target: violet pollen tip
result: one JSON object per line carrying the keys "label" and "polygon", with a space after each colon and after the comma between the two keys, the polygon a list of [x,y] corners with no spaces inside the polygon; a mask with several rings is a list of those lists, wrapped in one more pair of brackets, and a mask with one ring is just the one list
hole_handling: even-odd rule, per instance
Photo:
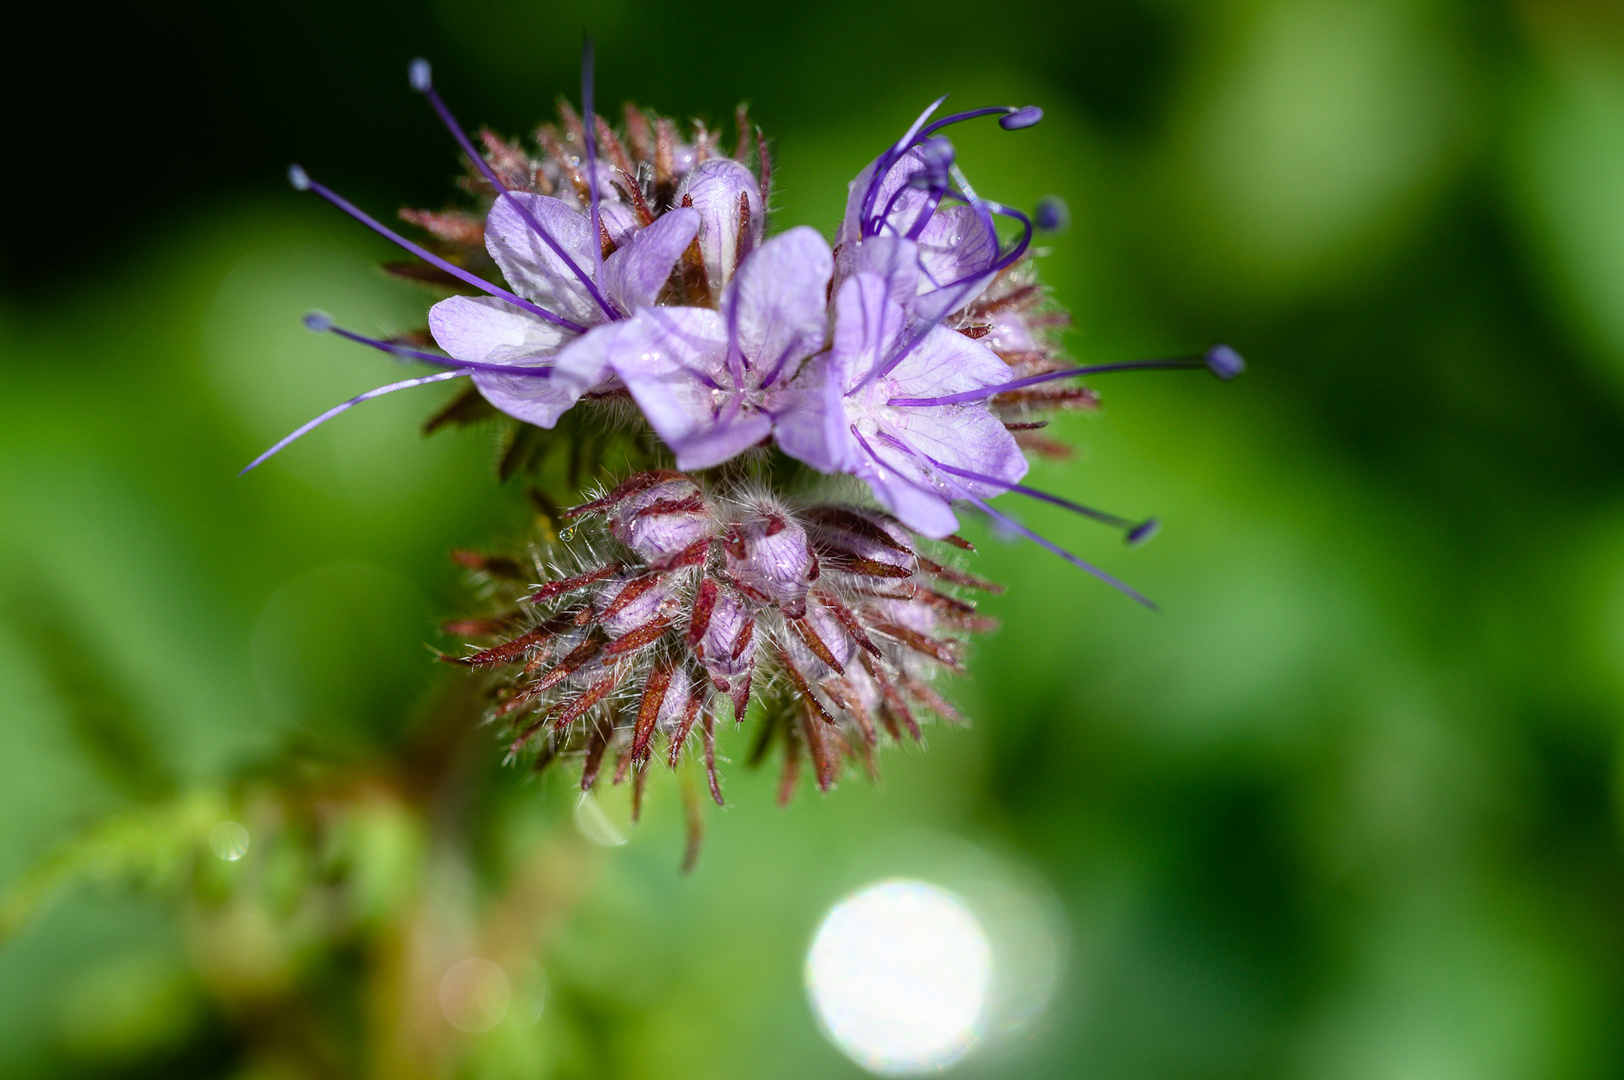
{"label": "violet pollen tip", "polygon": [[1139,546],[1154,537],[1159,531],[1161,524],[1159,518],[1151,517],[1128,531],[1124,537],[1124,542],[1130,546]]}
{"label": "violet pollen tip", "polygon": [[307,191],[310,186],[310,179],[306,171],[299,164],[291,164],[288,168],[287,173],[288,179],[292,187],[297,191]]}
{"label": "violet pollen tip", "polygon": [[1038,231],[1046,233],[1057,233],[1065,230],[1070,225],[1070,213],[1068,204],[1060,197],[1051,195],[1040,199],[1035,209],[1034,224]]}
{"label": "violet pollen tip", "polygon": [[331,316],[324,312],[314,309],[303,316],[303,325],[309,330],[320,333],[330,332],[334,326]]}
{"label": "violet pollen tip", "polygon": [[409,81],[412,89],[418,92],[427,92],[432,86],[432,69],[429,61],[423,58],[414,58],[409,65]]}
{"label": "violet pollen tip", "polygon": [[1221,380],[1228,381],[1245,371],[1246,367],[1244,360],[1238,352],[1229,346],[1219,343],[1208,350],[1204,358],[1207,368]]}
{"label": "violet pollen tip", "polygon": [[1010,112],[999,119],[998,123],[1004,130],[1017,130],[1026,128],[1036,125],[1043,117],[1043,111],[1040,107],[1032,105],[1012,109]]}

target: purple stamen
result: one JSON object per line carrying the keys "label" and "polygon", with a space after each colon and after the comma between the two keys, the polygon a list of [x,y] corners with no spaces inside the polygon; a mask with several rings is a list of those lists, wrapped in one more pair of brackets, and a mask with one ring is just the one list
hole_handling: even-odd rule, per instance
{"label": "purple stamen", "polygon": [[1044,114],[1040,107],[1033,105],[1029,105],[1016,109],[999,120],[999,125],[1006,130],[1018,130],[1032,127],[1042,120]]}
{"label": "purple stamen", "polygon": [[942,199],[947,191],[940,189],[931,191],[926,203],[914,223],[908,231],[906,238],[910,240],[917,241],[939,208]]}
{"label": "purple stamen", "polygon": [[1237,351],[1223,343],[1210,348],[1204,356],[1205,365],[1215,376],[1227,382],[1245,371],[1245,362]]}
{"label": "purple stamen", "polygon": [[1124,539],[1131,546],[1137,546],[1147,541],[1156,535],[1160,527],[1160,522],[1158,518],[1152,517],[1127,533]]}
{"label": "purple stamen", "polygon": [[[1122,581],[1055,544],[1011,518],[995,510],[984,501],[971,494],[959,484],[949,481],[961,497],[990,517],[1120,591],[1152,611],[1160,610],[1158,605]],[[873,460],[902,481],[919,490],[941,497],[941,493],[912,480],[884,462],[853,424],[851,433]],[[903,452],[939,467],[940,463],[882,431],[877,431],[876,435]]]}
{"label": "purple stamen", "polygon": [[[951,115],[924,126],[927,120],[946,98],[946,94],[926,109],[900,140],[885,152],[875,163],[875,169],[861,205],[859,217],[864,235],[875,235],[884,219],[874,219],[871,212],[882,181],[899,158],[914,145],[930,140],[934,133],[950,125],[985,116],[999,115],[999,124],[1006,130],[1017,130],[1033,126],[1043,118],[1043,109],[1034,105],[1019,107],[1008,106],[988,107]],[[963,184],[962,175],[955,172]],[[976,202],[972,193],[970,201]]]}
{"label": "purple stamen", "polygon": [[[450,133],[475,166],[500,195],[506,197],[533,231],[554,253],[580,282],[608,319],[615,320],[623,317],[604,297],[591,277],[585,274],[524,204],[500,179],[483,156],[476,150],[456,119],[433,87],[428,62],[419,58],[410,64],[409,75],[413,89],[423,94]],[[591,242],[596,248],[599,239],[594,235]]]}
{"label": "purple stamen", "polygon": [[1030,105],[1024,107],[1002,106],[981,108],[948,116],[933,123],[921,132],[919,138],[924,138],[947,126],[986,116],[1000,116],[999,125],[1009,131],[1032,126],[1042,119],[1043,113],[1040,107]]}
{"label": "purple stamen", "polygon": [[920,130],[946,99],[947,95],[943,95],[926,108],[898,141],[886,150],[875,163],[874,170],[860,207],[859,218],[865,222],[869,219],[882,181],[900,156],[908,150]]}
{"label": "purple stamen", "polygon": [[335,325],[325,312],[313,311],[305,315],[303,321],[307,329],[320,333],[329,332],[346,339],[378,350],[400,358],[414,359],[442,366],[464,370],[544,378],[552,376],[554,368],[550,366],[543,367],[511,366],[491,363],[463,361],[403,345],[369,337]]}
{"label": "purple stamen", "polygon": [[1066,509],[1093,520],[1125,531],[1125,540],[1132,545],[1136,545],[1152,537],[1159,528],[1159,520],[1154,517],[1138,523],[1023,485],[1002,480],[996,477],[950,466],[926,455],[933,466],[958,477],[998,486]]}
{"label": "purple stamen", "polygon": [[937,288],[936,293],[951,288],[960,288],[960,295],[949,305],[940,305],[934,318],[922,321],[915,328],[910,339],[883,364],[873,368],[864,380],[864,384],[886,376],[917,348],[951,311],[956,310],[988,275],[998,273],[1016,261],[1024,254],[1032,236],[1031,221],[1023,214],[998,204],[979,202],[971,194],[969,198],[975,205],[989,207],[995,212],[1018,218],[1024,224],[1024,233],[1021,239],[1009,253],[995,260],[986,268]]}
{"label": "purple stamen", "polygon": [[1158,605],[1130,586],[1106,572],[1064,549],[1010,517],[994,510],[991,506],[960,488],[962,497],[998,522],[1024,536],[1100,580],[1110,585],[1152,611],[1159,611]]}
{"label": "purple stamen", "polygon": [[1206,368],[1222,379],[1230,379],[1244,369],[1244,362],[1236,351],[1220,344],[1214,347],[1201,357],[1131,361],[1089,366],[1046,373],[962,393],[926,398],[891,398],[886,404],[897,407],[927,407],[958,404],[983,400],[998,394],[1069,377],[1133,370],[1178,370]]}
{"label": "purple stamen", "polygon": [[422,260],[480,290],[532,313],[545,320],[574,333],[585,333],[585,328],[489,282],[438,256],[387,227],[323,184],[314,180],[297,164],[288,167],[289,181],[296,190],[313,192],[359,222]]}
{"label": "purple stamen", "polygon": [[585,145],[589,194],[589,211],[594,259],[594,281],[601,281],[603,270],[603,254],[600,239],[602,232],[598,176],[596,170],[596,118],[594,96],[595,68],[593,39],[588,35],[583,38],[582,63],[582,101],[584,116],[583,138]]}
{"label": "purple stamen", "polygon": [[255,468],[287,446],[310,431],[347,410],[365,401],[396,391],[470,375],[471,371],[459,370],[438,373],[391,384],[366,392],[338,405],[303,425],[275,444],[239,472],[240,477]]}

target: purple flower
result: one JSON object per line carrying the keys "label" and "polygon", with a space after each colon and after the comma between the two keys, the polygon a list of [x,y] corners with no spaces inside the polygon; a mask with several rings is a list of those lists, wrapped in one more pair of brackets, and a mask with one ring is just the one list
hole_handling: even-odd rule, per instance
{"label": "purple flower", "polygon": [[[978,198],[957,166],[951,141],[936,132],[953,124],[983,116],[997,116],[1007,129],[1032,126],[1043,116],[1035,107],[993,107],[952,115],[926,125],[941,103],[940,99],[924,111],[905,135],[866,167],[849,185],[847,206],[838,236],[837,287],[852,274],[865,268],[863,250],[873,238],[890,237],[914,241],[918,264],[916,316],[936,321],[970,303],[1001,271],[1023,257],[1032,231],[1023,214]],[[1001,250],[993,220],[995,214],[1014,218],[1026,225],[1026,234],[1007,254]]]}
{"label": "purple flower", "polygon": [[558,356],[558,373],[571,384],[593,384],[611,369],[626,385],[651,426],[676,453],[678,469],[702,469],[719,464],[770,437],[791,383],[807,359],[824,347],[826,336],[826,289],[833,265],[828,244],[812,229],[800,226],[766,242],[744,261],[723,292],[719,311],[689,307],[646,307],[629,320],[588,333]]}
{"label": "purple flower", "polygon": [[[590,266],[600,243],[594,240],[589,219],[557,199],[539,195],[514,193],[497,201],[486,220],[486,247],[512,289],[520,296],[587,329],[634,314],[639,309],[653,304],[674,266],[700,230],[701,215],[694,209],[674,209],[633,233],[604,260],[598,292],[607,304],[607,311],[577,268]],[[547,429],[602,377],[584,380],[551,366],[550,359],[580,334],[495,297],[454,296],[436,304],[429,314],[430,328],[438,344],[459,364],[477,365],[472,378],[484,396],[501,411]],[[548,243],[531,222],[538,222],[555,243]],[[501,372],[502,367],[523,368],[515,374]]]}
{"label": "purple flower", "polygon": [[906,400],[960,394],[971,396],[1009,382],[1009,367],[989,349],[959,332],[910,318],[915,289],[917,255],[911,241],[873,238],[865,246],[885,255],[886,272],[859,269],[840,287],[834,302],[835,324],[832,350],[819,360],[777,426],[778,442],[787,453],[823,471],[852,473],[867,482],[877,498],[911,529],[936,539],[952,534],[959,524],[949,503],[957,499],[984,499],[1010,490],[1027,472],[1027,463],[1016,441],[982,399],[949,404],[909,405]]}
{"label": "purple flower", "polygon": [[[430,311],[430,331],[447,356],[339,328],[324,314],[312,313],[306,325],[408,359],[420,360],[453,370],[390,384],[343,402],[279,441],[242,471],[247,472],[310,430],[366,400],[411,387],[469,376],[489,403],[520,420],[550,428],[585,392],[619,389],[612,377],[581,380],[555,370],[550,358],[595,327],[621,322],[658,299],[683,255],[693,249],[706,302],[761,239],[769,173],[764,144],[756,131],[761,180],[735,160],[715,157],[715,140],[702,129],[693,144],[679,142],[674,125],[627,108],[628,147],[594,110],[590,48],[583,53],[583,120],[562,104],[567,137],[545,126],[538,135],[548,156],[538,166],[515,145],[481,131],[486,153],[481,153],[440,98],[426,60],[410,64],[410,85],[426,98],[495,199],[483,227],[470,215],[408,212],[405,216],[468,255],[480,233],[507,284],[493,283],[386,226],[295,165],[288,172],[294,189],[313,192],[428,265],[406,264],[395,269],[410,279],[454,278],[484,295],[450,297]],[[535,187],[576,195],[575,203],[536,192]],[[585,154],[575,157],[564,142],[578,142]],[[745,145],[742,107],[740,154]]]}

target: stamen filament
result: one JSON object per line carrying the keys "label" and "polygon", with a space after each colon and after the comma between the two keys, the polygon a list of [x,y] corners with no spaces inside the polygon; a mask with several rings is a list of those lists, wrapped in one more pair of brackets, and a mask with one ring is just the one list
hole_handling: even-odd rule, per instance
{"label": "stamen filament", "polygon": [[255,468],[296,440],[327,421],[363,402],[396,391],[451,379],[470,376],[471,372],[466,370],[457,370],[406,380],[380,387],[357,396],[336,406],[296,429],[252,461],[238,475],[243,475]]}
{"label": "stamen filament", "polygon": [[582,71],[582,102],[584,114],[583,131],[589,195],[589,211],[594,259],[594,282],[602,281],[604,258],[600,238],[602,234],[599,183],[596,168],[597,120],[594,98],[595,68],[594,43],[590,34],[583,38]]}
{"label": "stamen filament", "polygon": [[898,141],[886,150],[875,163],[874,170],[859,209],[859,221],[866,222],[870,219],[880,186],[894,164],[911,146],[919,131],[946,99],[948,95],[943,95],[926,108]]}
{"label": "stamen filament", "polygon": [[1159,605],[1130,586],[1106,572],[1082,559],[1023,525],[1011,517],[994,509],[984,501],[968,493],[960,487],[962,497],[986,514],[1093,576],[1111,586],[1152,611],[1159,611]]}
{"label": "stamen filament", "polygon": [[1206,368],[1222,379],[1228,380],[1245,369],[1238,354],[1227,346],[1220,345],[1214,347],[1201,357],[1130,361],[1075,368],[1041,374],[1005,383],[950,395],[924,398],[891,398],[886,404],[898,407],[927,407],[958,404],[982,400],[1006,392],[1065,378],[1130,370],[1181,370]]}
{"label": "stamen filament", "polygon": [[1145,539],[1156,530],[1157,519],[1151,518],[1143,522],[1136,522],[1074,502],[1061,497],[1016,483],[1008,482],[992,476],[950,466],[926,455],[934,467],[964,479],[990,484],[1070,510],[1080,515],[1109,526],[1124,530],[1130,543]]}
{"label": "stamen filament", "polygon": [[[412,86],[421,92],[469,159],[500,195],[506,197],[533,231],[560,259],[581,283],[609,320],[617,320],[623,317],[603,296],[593,279],[583,271],[524,204],[500,179],[483,156],[475,148],[428,78],[426,63],[414,62],[412,70]],[[595,248],[599,242],[595,233],[590,241]]]}
{"label": "stamen filament", "polygon": [[[932,296],[951,288],[959,287],[961,291],[949,304],[937,306],[934,317],[920,322],[909,340],[883,364],[872,368],[863,381],[864,385],[890,373],[938,326],[943,318],[961,305],[989,279],[1019,259],[1027,249],[1033,234],[1031,221],[1022,212],[994,203],[984,202],[967,190],[962,196],[977,209],[996,244],[996,235],[990,222],[989,211],[1017,218],[1024,226],[1023,236],[1007,254],[996,256],[986,268],[939,287],[927,296]],[[966,190],[968,185],[955,164],[952,171]]]}
{"label": "stamen filament", "polygon": [[564,329],[577,333],[584,333],[586,328],[559,316],[501,287],[495,285],[438,256],[387,227],[323,184],[310,177],[301,167],[294,165],[289,168],[290,181],[296,190],[313,192],[357,221],[422,260],[480,290],[521,308]]}
{"label": "stamen filament", "polygon": [[981,117],[994,115],[1005,117],[1019,114],[1025,109],[1031,109],[1036,107],[996,106],[998,107],[986,107],[951,115],[936,121],[920,131],[916,137],[916,141],[921,141],[944,127]]}
{"label": "stamen filament", "polygon": [[555,370],[552,366],[538,367],[505,365],[481,362],[462,361],[400,344],[372,338],[336,325],[323,313],[310,313],[305,316],[304,325],[313,332],[329,332],[346,339],[398,357],[413,359],[445,367],[463,370],[545,378],[551,376]]}
{"label": "stamen filament", "polygon": [[951,115],[924,126],[927,120],[946,99],[945,95],[930,105],[902,137],[876,161],[875,170],[860,208],[859,220],[863,223],[863,235],[875,235],[886,215],[875,218],[872,213],[880,185],[899,159],[914,146],[922,143],[944,127],[985,116],[1000,115],[1000,125],[1007,130],[1016,130],[1035,125],[1044,117],[1041,108],[1033,105],[1019,107],[1009,106],[986,107]]}
{"label": "stamen filament", "polygon": [[[983,500],[976,497],[957,482],[949,480],[949,484],[957,490],[960,497],[991,517],[1114,588],[1153,611],[1159,610],[1159,606],[1124,582],[1066,550],[1010,517],[995,510]],[[911,479],[883,461],[853,424],[850,431],[873,461],[910,486],[940,498],[943,493]],[[937,462],[883,431],[877,431],[876,435],[909,456],[922,459],[941,468],[941,463]]]}

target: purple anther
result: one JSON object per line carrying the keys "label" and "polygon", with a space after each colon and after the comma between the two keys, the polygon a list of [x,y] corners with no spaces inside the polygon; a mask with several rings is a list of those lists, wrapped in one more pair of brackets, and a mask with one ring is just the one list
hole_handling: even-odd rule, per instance
{"label": "purple anther", "polygon": [[[1018,522],[1013,518],[996,510],[952,476],[961,470],[948,468],[929,455],[920,452],[883,432],[878,432],[879,436],[889,444],[936,467],[947,486],[954,490],[951,497],[962,499],[988,515],[997,527],[1027,538],[1116,589],[1151,610],[1159,610],[1157,605],[1132,587],[1075,555]],[[892,469],[898,480],[917,490],[938,498],[943,494]],[[873,459],[880,461],[872,447],[854,430],[858,442]],[[999,486],[1015,487],[999,480]]]}
{"label": "purple anther", "polygon": [[1033,219],[1036,229],[1041,232],[1048,233],[1064,232],[1070,225],[1070,211],[1065,201],[1058,196],[1051,195],[1040,199],[1036,207]]}
{"label": "purple anther", "polygon": [[1099,568],[1089,563],[1023,525],[1014,519],[994,509],[984,501],[961,489],[961,497],[993,519],[995,524],[1027,538],[1082,570],[1116,589],[1151,611],[1161,610],[1157,604],[1130,586]]}
{"label": "purple anther", "polygon": [[943,190],[950,184],[950,171],[955,159],[955,149],[950,139],[944,136],[931,136],[920,145],[920,154],[923,166],[909,177],[909,186],[927,190]]}
{"label": "purple anther", "polygon": [[1013,110],[999,120],[999,125],[1006,130],[1019,130],[1036,125],[1043,117],[1043,111],[1040,107],[1033,105],[1028,105]]}
{"label": "purple anther", "polygon": [[1126,530],[1125,539],[1132,546],[1150,538],[1159,528],[1159,519],[1152,518],[1142,523],[1136,524],[1122,517],[1079,504],[1055,495],[979,472],[954,467],[927,455],[927,460],[935,467],[954,476],[1003,488],[1068,510],[1108,526]]}
{"label": "purple anther", "polygon": [[1127,532],[1123,540],[1130,546],[1137,546],[1153,538],[1159,530],[1161,524],[1158,518],[1152,517]]}
{"label": "purple anther", "polygon": [[1209,349],[1205,355],[1205,365],[1215,376],[1225,381],[1231,380],[1245,370],[1245,362],[1239,353],[1228,345],[1218,344]]}
{"label": "purple anther", "polygon": [[304,169],[299,164],[291,164],[288,169],[288,178],[291,185],[296,191],[304,192],[310,188],[310,178]]}
{"label": "purple anther", "polygon": [[428,91],[432,86],[432,72],[430,62],[423,58],[416,58],[409,63],[409,81],[412,89],[420,93]]}
{"label": "purple anther", "polygon": [[310,311],[303,316],[303,325],[309,330],[320,333],[331,332],[334,328],[333,320],[327,313],[319,311]]}

